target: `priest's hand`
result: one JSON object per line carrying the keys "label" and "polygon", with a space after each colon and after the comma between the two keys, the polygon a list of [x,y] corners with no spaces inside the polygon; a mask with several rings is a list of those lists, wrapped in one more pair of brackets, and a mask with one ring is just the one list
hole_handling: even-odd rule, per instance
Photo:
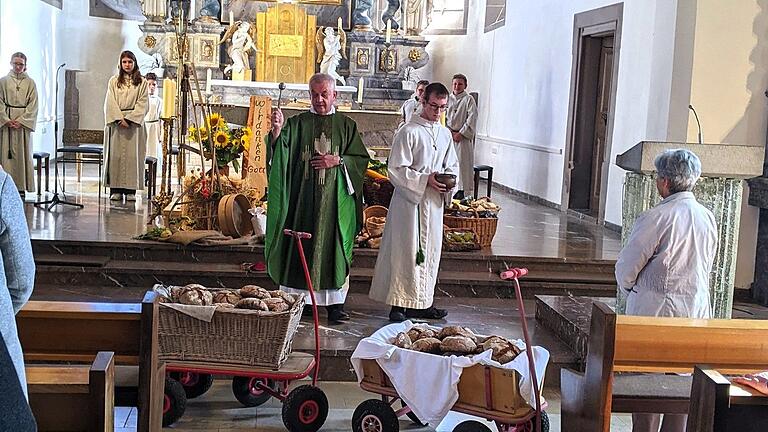
{"label": "priest's hand", "polygon": [[284,125],[284,115],[280,109],[276,109],[272,112],[271,125],[271,133],[273,140],[279,137],[282,129]]}
{"label": "priest's hand", "polygon": [[129,127],[129,123],[124,119],[123,119],[118,122],[118,123],[120,127],[127,128]]}
{"label": "priest's hand", "polygon": [[10,120],[10,121],[6,123],[10,128],[14,129],[18,129],[22,126],[21,125],[18,121],[14,120]]}
{"label": "priest's hand", "polygon": [[315,169],[326,169],[331,168],[337,166],[341,164],[341,157],[336,155],[326,154],[320,154],[312,157],[310,161],[311,166]]}
{"label": "priest's hand", "polygon": [[444,184],[439,182],[435,179],[435,175],[439,173],[436,172],[432,172],[428,177],[428,185],[434,189],[441,193],[447,192],[447,186]]}
{"label": "priest's hand", "polygon": [[460,132],[452,131],[452,137],[454,142],[461,142],[463,138],[462,134]]}

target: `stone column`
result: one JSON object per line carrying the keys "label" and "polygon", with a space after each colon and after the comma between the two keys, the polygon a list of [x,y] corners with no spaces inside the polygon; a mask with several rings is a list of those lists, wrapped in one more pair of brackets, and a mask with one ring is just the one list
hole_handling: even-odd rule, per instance
{"label": "stone column", "polygon": [[[713,212],[718,227],[718,248],[710,278],[711,303],[714,318],[731,318],[743,185],[744,178],[753,176],[755,172],[761,172],[765,149],[761,147],[726,144],[705,144],[641,142],[617,158],[617,165],[629,171],[625,178],[622,212],[622,243],[626,242],[635,220],[639,214],[657,204],[661,199],[656,189],[654,160],[656,156],[666,149],[685,148],[697,154],[702,162],[702,175],[693,192],[699,202]],[[620,292],[617,296],[617,311],[623,313],[625,309],[625,296]]]}

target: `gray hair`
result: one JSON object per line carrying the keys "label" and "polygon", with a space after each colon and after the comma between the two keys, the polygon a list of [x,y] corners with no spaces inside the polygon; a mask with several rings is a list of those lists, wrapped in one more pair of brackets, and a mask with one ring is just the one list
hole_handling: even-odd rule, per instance
{"label": "gray hair", "polygon": [[335,92],[336,79],[328,74],[320,73],[316,73],[310,78],[309,83],[310,88],[313,84],[317,84],[321,83],[326,82],[330,83]]}
{"label": "gray hair", "polygon": [[672,194],[684,191],[691,191],[701,174],[701,162],[697,155],[690,151],[685,149],[671,149],[665,151],[657,156],[654,163],[659,177],[670,181],[670,191]]}

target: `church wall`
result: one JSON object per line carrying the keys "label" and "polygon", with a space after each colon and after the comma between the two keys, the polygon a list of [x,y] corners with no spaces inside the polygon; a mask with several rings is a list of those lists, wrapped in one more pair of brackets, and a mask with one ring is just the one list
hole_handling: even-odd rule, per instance
{"label": "church wall", "polygon": [[[716,0],[698,0],[696,15],[696,24],[691,93],[691,104],[696,108],[701,122],[704,142],[713,143],[729,143],[765,146],[768,111],[767,100],[763,93],[768,85],[768,1],[757,1],[723,2]],[[748,287],[753,280],[757,234],[758,209],[747,204],[748,191],[745,190],[742,209],[736,279],[736,287]],[[688,141],[698,141],[696,122],[692,114],[686,123]]]}

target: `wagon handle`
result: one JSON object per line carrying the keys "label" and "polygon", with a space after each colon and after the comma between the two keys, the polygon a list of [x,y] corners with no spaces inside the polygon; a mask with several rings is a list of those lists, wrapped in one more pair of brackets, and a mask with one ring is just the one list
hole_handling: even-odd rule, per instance
{"label": "wagon handle", "polygon": [[315,299],[315,295],[309,271],[302,244],[302,239],[311,239],[313,234],[287,229],[283,229],[284,235],[293,237],[296,241],[301,262],[303,267],[304,273],[312,303],[312,304],[315,344],[315,370],[312,379],[312,385],[316,386],[320,370],[320,353],[319,330],[319,326],[317,306]]}
{"label": "wagon handle", "polygon": [[541,431],[541,397],[535,367],[533,349],[528,330],[521,290],[518,279],[528,274],[528,268],[511,268],[500,273],[501,280],[511,280],[514,282],[515,292],[521,319],[523,333],[526,346],[526,355],[527,355],[535,399],[536,410],[535,431]]}

